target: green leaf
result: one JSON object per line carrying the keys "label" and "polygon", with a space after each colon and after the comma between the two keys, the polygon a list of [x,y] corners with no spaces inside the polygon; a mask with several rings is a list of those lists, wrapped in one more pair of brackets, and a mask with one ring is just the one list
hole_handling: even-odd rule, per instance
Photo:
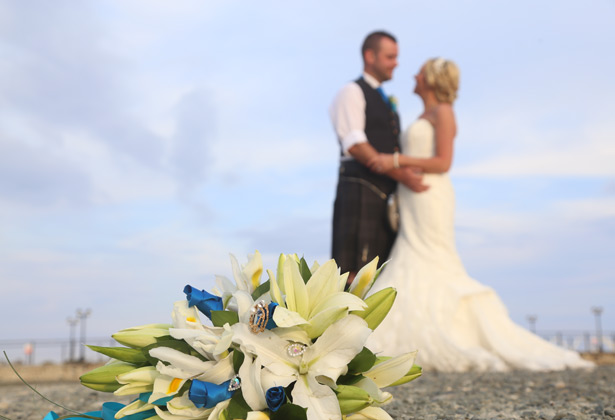
{"label": "green leaf", "polygon": [[307,420],[307,416],[306,413],[307,409],[298,405],[288,403],[283,405],[277,411],[271,413],[270,420],[288,420],[290,419],[295,420]]}
{"label": "green leaf", "polygon": [[211,311],[211,320],[214,326],[219,327],[223,327],[227,322],[229,325],[233,325],[239,322],[238,313],[231,311]]}
{"label": "green leaf", "polygon": [[111,358],[130,363],[137,364],[144,364],[148,361],[140,349],[136,349],[125,347],[103,347],[92,345],[87,345],[88,348]]}
{"label": "green leaf", "polygon": [[245,356],[242,352],[236,349],[234,350],[233,351],[233,357],[232,361],[233,363],[233,368],[236,373],[238,373],[240,368],[244,361],[245,357]]}
{"label": "green leaf", "polygon": [[300,273],[304,281],[304,284],[308,282],[312,275],[312,274],[308,265],[305,259],[302,257],[300,260],[299,267]]}
{"label": "green leaf", "polygon": [[358,373],[365,372],[373,367],[376,360],[376,357],[374,353],[370,351],[367,347],[363,347],[362,351],[357,354],[351,361],[348,365],[348,373]]}
{"label": "green leaf", "polygon": [[352,385],[356,383],[365,378],[365,376],[361,375],[345,374],[347,375],[340,376],[338,379],[336,383],[339,385]]}
{"label": "green leaf", "polygon": [[246,419],[248,411],[252,411],[249,405],[245,401],[241,392],[241,390],[237,390],[231,399],[226,411],[227,418],[232,419]]}
{"label": "green leaf", "polygon": [[261,284],[253,291],[252,295],[251,295],[253,300],[255,300],[262,296],[264,294],[270,291],[270,282],[268,279],[267,281]]}

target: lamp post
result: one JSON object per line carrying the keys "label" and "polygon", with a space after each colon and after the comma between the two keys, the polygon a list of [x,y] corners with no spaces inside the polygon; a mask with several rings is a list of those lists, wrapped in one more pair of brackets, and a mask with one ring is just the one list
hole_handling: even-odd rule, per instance
{"label": "lamp post", "polygon": [[67,322],[69,326],[69,363],[72,363],[74,360],[74,356],[75,334],[75,328],[79,320],[76,318],[67,317]]}
{"label": "lamp post", "polygon": [[595,316],[596,322],[596,332],[598,348],[598,352],[601,353],[603,352],[602,334],[601,323],[601,315],[603,311],[602,307],[597,306],[591,308],[592,311]]}
{"label": "lamp post", "polygon": [[86,321],[87,317],[91,314],[91,310],[89,308],[85,310],[77,309],[76,316],[80,321],[81,325],[80,332],[80,341],[81,345],[80,352],[80,357],[79,361],[82,363],[85,362],[85,348],[86,326]]}
{"label": "lamp post", "polygon": [[527,318],[531,332],[535,334],[536,332],[535,326],[536,324],[537,319],[537,315],[528,315]]}

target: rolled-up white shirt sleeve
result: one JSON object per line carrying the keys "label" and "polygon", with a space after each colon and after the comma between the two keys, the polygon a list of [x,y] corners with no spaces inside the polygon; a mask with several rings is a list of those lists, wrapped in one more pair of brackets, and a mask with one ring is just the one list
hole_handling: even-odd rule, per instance
{"label": "rolled-up white shirt sleeve", "polygon": [[365,113],[366,103],[364,95],[359,85],[353,82],[348,84],[341,89],[332,103],[329,111],[331,120],[333,125],[344,156],[350,156],[348,151],[353,145],[368,141],[365,132]]}

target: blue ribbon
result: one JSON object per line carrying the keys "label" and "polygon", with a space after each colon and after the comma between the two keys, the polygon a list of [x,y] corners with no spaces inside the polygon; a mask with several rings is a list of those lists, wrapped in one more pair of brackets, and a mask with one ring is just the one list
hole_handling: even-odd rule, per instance
{"label": "blue ribbon", "polygon": [[195,306],[211,320],[211,310],[219,311],[223,309],[222,299],[203,290],[196,289],[189,285],[186,285],[183,291],[186,295],[190,307]]}
{"label": "blue ribbon", "polygon": [[[116,402],[106,402],[102,404],[102,411],[95,411],[84,413],[89,416],[99,417],[105,420],[116,420],[115,415],[126,405]],[[137,413],[123,417],[126,420],[143,420],[156,415],[155,410],[148,410],[143,412]],[[51,410],[42,420],[57,420],[60,416]],[[77,416],[68,418],[65,420],[82,420],[88,418],[77,415]]]}
{"label": "blue ribbon", "polygon": [[228,387],[231,381],[227,381],[219,385],[194,379],[191,384],[189,391],[189,398],[197,408],[212,408],[220,402],[230,399],[233,395],[235,391],[229,391]]}
{"label": "blue ribbon", "polygon": [[277,325],[273,319],[273,315],[278,304],[274,302],[272,302],[268,305],[269,313],[269,318],[267,323],[265,327],[266,329],[270,330],[277,327]]}

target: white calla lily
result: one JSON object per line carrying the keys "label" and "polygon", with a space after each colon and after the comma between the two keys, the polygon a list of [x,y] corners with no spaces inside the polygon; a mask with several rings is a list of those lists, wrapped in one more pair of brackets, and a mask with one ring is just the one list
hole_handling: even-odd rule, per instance
{"label": "white calla lily", "polygon": [[201,323],[199,313],[196,306],[190,307],[187,300],[182,300],[174,303],[173,313],[172,311],[173,327],[179,329],[203,330],[204,328],[203,324]]}
{"label": "white calla lily", "polygon": [[314,344],[305,347],[303,354],[293,357],[288,353],[289,342],[278,337],[275,333],[266,330],[259,334],[252,333],[247,325],[239,323],[233,326],[234,340],[245,354],[257,356],[262,364],[270,373],[267,382],[272,380],[279,386],[286,386],[296,380],[292,394],[294,403],[308,408],[307,414],[308,420],[331,420],[340,418],[341,414],[335,393],[329,386],[319,383],[319,377],[326,377],[334,383],[340,375],[346,373],[348,364],[361,350],[371,331],[364,320],[354,315],[349,315],[334,323],[322,334]]}
{"label": "white calla lily", "polygon": [[261,277],[263,270],[261,255],[257,250],[254,255],[248,256],[249,262],[241,267],[234,255],[230,254],[233,274],[239,289],[251,293],[259,286]]}
{"label": "white calla lily", "polygon": [[368,293],[372,287],[380,272],[386,263],[379,270],[377,266],[379,259],[378,255],[375,258],[359,270],[349,288],[349,292],[363,299]]}

